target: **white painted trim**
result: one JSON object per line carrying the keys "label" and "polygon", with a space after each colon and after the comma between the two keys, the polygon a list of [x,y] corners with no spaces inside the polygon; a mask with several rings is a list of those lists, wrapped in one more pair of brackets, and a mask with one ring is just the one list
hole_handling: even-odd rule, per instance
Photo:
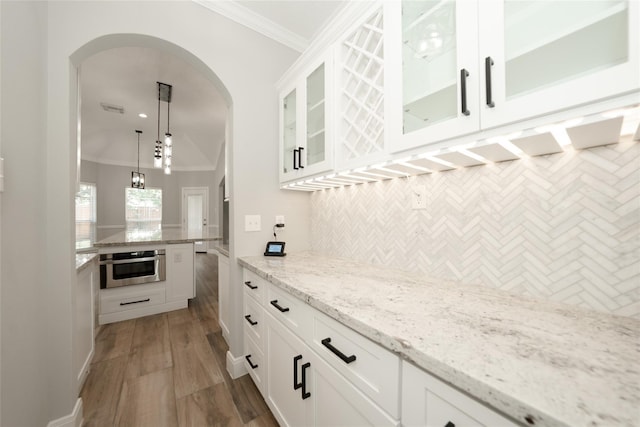
{"label": "white painted trim", "polygon": [[237,358],[233,356],[231,352],[227,350],[226,357],[226,368],[229,374],[232,379],[236,379],[247,374],[248,373],[244,362],[244,358],[242,357]]}
{"label": "white painted trim", "polygon": [[126,226],[124,225],[97,225],[96,228],[99,229],[111,229],[126,228]]}
{"label": "white painted trim", "polygon": [[152,315],[185,308],[188,306],[188,299],[175,301],[144,307],[137,309],[133,309],[120,312],[101,314],[99,316],[99,324],[102,325],[119,321],[132,319],[144,316]]}
{"label": "white painted trim", "polygon": [[62,417],[51,421],[47,424],[47,427],[81,427],[83,420],[83,406],[82,399],[78,398],[74,406],[72,413],[68,415]]}
{"label": "white painted trim", "polygon": [[303,52],[310,45],[308,40],[257,13],[235,2],[231,1],[199,0],[192,0],[196,3],[206,8],[238,23],[278,42],[299,52]]}
{"label": "white painted trim", "polygon": [[[103,165],[116,166],[132,168],[136,168],[138,164],[131,162],[122,162],[107,160],[85,154],[83,154],[81,160],[83,161],[87,161]],[[171,165],[172,172],[204,172],[215,171],[216,169],[215,165],[181,166],[183,167]],[[143,164],[140,165],[140,169],[145,169],[149,170],[156,169],[152,164]],[[159,168],[158,170],[162,172]]]}
{"label": "white painted trim", "polygon": [[90,367],[95,351],[93,343],[92,342],[92,347],[90,352],[87,357],[78,376],[77,381],[77,390],[79,394],[90,371]]}

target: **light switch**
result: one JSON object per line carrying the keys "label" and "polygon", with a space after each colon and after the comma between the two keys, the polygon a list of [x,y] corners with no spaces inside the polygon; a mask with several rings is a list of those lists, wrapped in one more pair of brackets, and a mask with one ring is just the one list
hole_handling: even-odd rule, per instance
{"label": "light switch", "polygon": [[285,222],[285,218],[284,215],[276,215],[275,218],[275,224],[284,226]]}
{"label": "light switch", "polygon": [[261,216],[259,215],[245,215],[245,231],[261,231]]}
{"label": "light switch", "polygon": [[426,186],[422,185],[412,187],[411,191],[412,199],[412,209],[427,209],[427,193]]}

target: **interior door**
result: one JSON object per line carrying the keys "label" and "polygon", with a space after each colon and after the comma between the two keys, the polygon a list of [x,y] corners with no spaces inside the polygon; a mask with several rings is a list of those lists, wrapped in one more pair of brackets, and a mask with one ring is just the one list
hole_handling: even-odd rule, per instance
{"label": "interior door", "polygon": [[[208,228],[208,219],[209,211],[208,195],[209,191],[208,187],[186,187],[182,189],[182,227],[191,236],[206,235]],[[207,248],[203,241],[194,243],[196,252],[206,252]]]}

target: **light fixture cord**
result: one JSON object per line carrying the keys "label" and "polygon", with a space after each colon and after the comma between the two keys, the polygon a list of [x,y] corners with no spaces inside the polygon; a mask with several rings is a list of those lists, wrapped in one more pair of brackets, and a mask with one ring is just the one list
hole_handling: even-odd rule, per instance
{"label": "light fixture cord", "polygon": [[140,145],[139,147],[140,141],[140,132],[138,132],[138,146],[137,163],[137,170],[139,176],[139,157]]}
{"label": "light fixture cord", "polygon": [[160,102],[161,100],[161,87],[159,82],[158,85],[158,114],[157,133],[157,141],[160,141],[160,122],[161,106]]}
{"label": "light fixture cord", "polygon": [[170,103],[168,100],[167,105],[168,106],[167,113],[167,133],[170,134]]}

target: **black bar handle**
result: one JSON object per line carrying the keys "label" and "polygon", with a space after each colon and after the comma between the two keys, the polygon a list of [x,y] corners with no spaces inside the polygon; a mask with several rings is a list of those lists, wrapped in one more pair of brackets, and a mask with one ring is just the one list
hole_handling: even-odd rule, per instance
{"label": "black bar handle", "polygon": [[250,325],[254,326],[258,324],[258,322],[251,319],[251,315],[247,315],[243,317],[248,321]]}
{"label": "black bar handle", "polygon": [[304,364],[303,364],[301,368],[302,370],[302,399],[304,400],[311,396],[310,392],[306,391],[306,369],[310,367],[310,363],[308,362]]}
{"label": "black bar handle", "polygon": [[120,306],[123,306],[133,304],[141,303],[145,302],[149,302],[150,300],[150,298],[146,298],[146,299],[135,301],[128,302],[122,303],[120,303]]}
{"label": "black bar handle", "polygon": [[300,169],[304,168],[304,166],[302,164],[302,150],[304,150],[304,147],[299,147],[298,150],[298,165]]}
{"label": "black bar handle", "polygon": [[298,382],[298,362],[302,359],[302,355],[299,355],[294,357],[293,361],[294,363],[293,367],[294,371],[294,383],[293,387],[295,391],[296,390],[302,387],[302,382]]}
{"label": "black bar handle", "polygon": [[251,289],[254,290],[258,288],[258,286],[257,285],[253,285],[252,286],[251,281],[246,281],[243,283]]}
{"label": "black bar handle", "polygon": [[256,369],[258,366],[257,364],[253,364],[250,358],[251,357],[250,353],[249,355],[246,355],[245,358],[249,364],[252,369]]}
{"label": "black bar handle", "polygon": [[293,152],[293,168],[294,170],[298,170],[299,168],[300,167],[296,166],[296,158],[299,154],[297,153],[299,153],[298,149],[294,149]]}
{"label": "black bar handle", "polygon": [[455,427],[455,424],[453,422],[449,421],[448,421],[446,425],[443,427]]}
{"label": "black bar handle", "polygon": [[467,96],[466,79],[469,75],[469,72],[464,68],[460,70],[461,92],[461,111],[463,115],[468,116],[471,114],[467,107]]}
{"label": "black bar handle", "polygon": [[344,362],[347,364],[349,364],[356,360],[356,356],[355,355],[347,356],[331,344],[331,338],[326,338],[321,341],[322,345],[329,349],[329,350],[337,356]]}
{"label": "black bar handle", "polygon": [[495,108],[495,104],[492,99],[492,87],[491,68],[494,63],[491,57],[485,57],[485,69],[486,101],[486,105],[491,108]]}
{"label": "black bar handle", "polygon": [[282,313],[290,311],[288,307],[283,307],[278,304],[278,300],[274,300],[270,301],[270,304],[278,309]]}

